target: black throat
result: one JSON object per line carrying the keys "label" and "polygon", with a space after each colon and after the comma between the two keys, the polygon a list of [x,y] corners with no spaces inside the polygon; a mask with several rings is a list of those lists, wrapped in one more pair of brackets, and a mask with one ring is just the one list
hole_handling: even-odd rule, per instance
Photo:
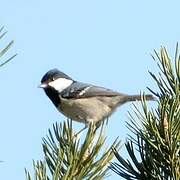
{"label": "black throat", "polygon": [[45,88],[44,90],[46,94],[51,100],[56,107],[58,107],[60,104],[60,99],[59,95],[57,91],[51,88]]}

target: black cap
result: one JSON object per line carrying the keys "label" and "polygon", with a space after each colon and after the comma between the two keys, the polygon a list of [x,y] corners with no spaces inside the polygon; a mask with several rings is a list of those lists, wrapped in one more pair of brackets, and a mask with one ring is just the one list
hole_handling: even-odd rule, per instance
{"label": "black cap", "polygon": [[63,78],[73,80],[73,79],[64,73],[60,71],[57,69],[53,69],[51,70],[50,70],[45,74],[41,80],[41,83],[52,80],[59,78]]}

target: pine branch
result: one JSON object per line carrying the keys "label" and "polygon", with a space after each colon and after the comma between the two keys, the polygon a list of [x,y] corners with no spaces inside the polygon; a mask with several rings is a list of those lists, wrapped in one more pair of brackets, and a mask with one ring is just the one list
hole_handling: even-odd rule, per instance
{"label": "pine branch", "polygon": [[[34,163],[34,177],[39,180],[50,179],[64,180],[71,179],[85,179],[98,180],[102,179],[108,175],[108,166],[114,155],[111,149],[115,148],[119,149],[120,142],[117,140],[115,140],[111,147],[102,152],[102,149],[106,149],[104,147],[106,138],[104,137],[105,125],[101,125],[100,133],[92,123],[88,129],[88,131],[84,138],[78,138],[72,127],[72,121],[68,121],[60,124],[57,123],[53,125],[53,131],[49,129],[49,135],[45,138],[43,138],[43,149],[45,160]],[[31,180],[32,178],[29,172],[26,169],[26,179]]]}
{"label": "pine branch", "polygon": [[[3,57],[11,47],[13,45],[14,41],[13,40],[11,41],[5,46],[6,47],[1,50],[0,51],[0,56],[1,60]],[[6,34],[7,32],[6,30],[4,33],[4,27],[3,27],[1,28],[0,29],[0,40],[2,40]],[[7,59],[3,62],[0,64],[0,68],[1,67],[13,59],[17,54],[14,55]]]}
{"label": "pine branch", "polygon": [[[15,41],[12,41],[7,45],[6,46],[4,49],[0,50],[0,59],[3,59],[3,57],[7,52],[10,48],[14,42]],[[0,30],[0,40],[2,40],[5,35],[6,35],[7,31],[4,32],[4,27],[1,27]],[[16,55],[16,54],[12,56],[6,60],[4,62],[0,63],[0,67],[1,67],[13,59]],[[0,160],[0,163],[4,162]]]}
{"label": "pine branch", "polygon": [[119,163],[112,163],[110,168],[119,175],[124,178],[129,180],[134,179],[147,179],[170,180],[176,180],[180,179],[180,56],[178,50],[178,45],[177,43],[174,63],[173,67],[172,62],[167,52],[166,48],[162,47],[159,54],[155,50],[156,57],[153,58],[159,62],[157,64],[160,70],[159,74],[157,75],[150,73],[159,88],[159,92],[156,92],[150,89],[150,90],[158,99],[158,106],[156,110],[149,110],[146,103],[145,96],[142,96],[142,111],[135,106],[134,114],[130,113],[130,122],[127,123],[128,127],[135,136],[136,138],[130,136],[126,143],[126,149],[129,156],[130,160],[125,159],[120,155],[116,149],[113,150],[116,157]]}

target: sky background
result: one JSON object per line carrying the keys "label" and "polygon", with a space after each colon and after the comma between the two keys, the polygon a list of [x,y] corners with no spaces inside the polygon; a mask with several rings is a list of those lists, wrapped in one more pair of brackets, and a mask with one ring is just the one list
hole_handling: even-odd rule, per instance
{"label": "sky background", "polygon": [[[118,0],[93,0],[89,1],[71,0],[64,1],[60,0],[33,0],[29,1],[17,0],[1,2],[0,19],[0,26],[4,25],[8,33],[4,39],[0,42],[0,48],[4,47],[12,38],[16,41],[4,60],[17,52],[18,56],[12,61],[0,69],[0,80],[1,84],[0,103],[1,111],[0,140],[1,144],[0,151],[0,160],[5,161],[0,164],[0,179],[7,180],[13,179],[17,180],[21,180],[25,179],[24,167],[32,171],[32,160],[41,160],[43,156],[41,143],[43,138],[47,135],[48,128],[52,127],[53,123],[64,121],[66,118],[58,112],[46,96],[42,90],[37,88],[43,75],[51,68],[57,68],[78,80],[110,88],[125,93],[132,94],[136,94],[142,91],[148,92],[147,86],[156,90],[155,84],[147,71],[157,72],[157,68],[156,63],[152,60],[151,55],[154,49],[158,50],[162,44],[167,47],[172,56],[174,53],[176,42],[179,41],[180,28],[179,21],[179,13],[180,1],[175,1],[153,0],[149,1],[131,0],[122,1]],[[128,132],[125,121],[127,121],[127,111],[132,111],[132,104],[128,103],[120,108],[109,120],[107,135],[107,145],[110,145],[114,139],[118,136],[124,141]],[[121,179],[112,172],[112,176],[108,179]],[[82,128],[83,126],[75,123],[76,128]],[[119,152],[126,155],[123,149]]]}

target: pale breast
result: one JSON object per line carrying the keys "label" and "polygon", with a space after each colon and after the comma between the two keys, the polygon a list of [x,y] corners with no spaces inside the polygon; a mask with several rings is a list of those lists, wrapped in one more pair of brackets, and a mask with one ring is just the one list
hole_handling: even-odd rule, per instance
{"label": "pale breast", "polygon": [[111,108],[99,99],[95,97],[93,97],[91,98],[72,99],[69,99],[61,98],[61,104],[58,108],[64,115],[73,120],[75,120],[79,122],[86,123],[93,121],[93,122],[97,122],[103,120],[107,117],[112,113],[112,108]]}

